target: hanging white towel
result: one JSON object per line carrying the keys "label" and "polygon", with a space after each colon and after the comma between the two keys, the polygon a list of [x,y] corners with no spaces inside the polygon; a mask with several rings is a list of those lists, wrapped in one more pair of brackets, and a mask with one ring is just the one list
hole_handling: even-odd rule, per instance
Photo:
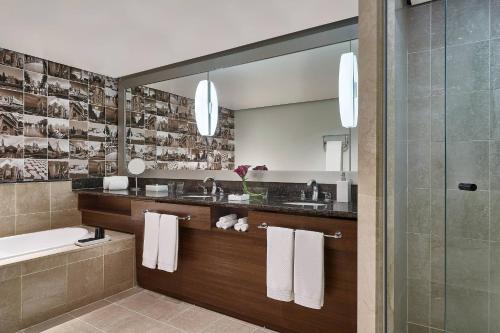
{"label": "hanging white towel", "polygon": [[159,236],[160,218],[160,214],[148,212],[145,215],[144,237],[143,246],[143,256],[142,265],[151,269],[155,269],[158,261],[158,248]]}
{"label": "hanging white towel", "polygon": [[294,272],[294,295],[295,303],[307,307],[314,309],[321,309],[324,301],[324,237],[323,233],[303,230],[296,230],[295,235]]}
{"label": "hanging white towel", "polygon": [[293,229],[276,227],[267,227],[267,268],[266,272],[267,288],[267,297],[278,300],[285,301],[289,301],[293,300],[293,273],[294,239],[294,233]]}
{"label": "hanging white towel", "polygon": [[158,265],[158,269],[173,273],[177,270],[178,254],[178,217],[173,215],[161,215],[160,221],[159,236],[159,244]]}

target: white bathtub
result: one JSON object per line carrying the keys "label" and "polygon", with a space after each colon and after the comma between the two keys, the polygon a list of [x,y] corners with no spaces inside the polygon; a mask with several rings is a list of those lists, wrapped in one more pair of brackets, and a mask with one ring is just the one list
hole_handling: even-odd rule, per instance
{"label": "white bathtub", "polygon": [[7,259],[34,253],[60,248],[74,244],[74,242],[87,236],[89,230],[79,227],[73,227],[69,228],[63,228],[44,231],[5,237],[0,238],[0,260]]}

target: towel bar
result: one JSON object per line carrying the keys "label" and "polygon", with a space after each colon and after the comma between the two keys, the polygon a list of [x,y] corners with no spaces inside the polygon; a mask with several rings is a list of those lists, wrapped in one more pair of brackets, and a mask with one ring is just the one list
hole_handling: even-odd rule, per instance
{"label": "towel bar", "polygon": [[[152,212],[150,213],[166,214],[170,214],[170,213],[163,211],[153,210],[145,209],[144,208],[143,213]],[[191,217],[192,216],[188,215],[184,217],[178,217],[178,220],[181,221],[186,221],[186,222],[191,220]]]}
{"label": "towel bar", "polygon": [[[337,239],[341,239],[342,237],[342,232],[338,231],[336,231],[334,235],[324,234],[324,237]],[[259,229],[266,229],[270,226],[266,223],[262,223],[256,227]]]}

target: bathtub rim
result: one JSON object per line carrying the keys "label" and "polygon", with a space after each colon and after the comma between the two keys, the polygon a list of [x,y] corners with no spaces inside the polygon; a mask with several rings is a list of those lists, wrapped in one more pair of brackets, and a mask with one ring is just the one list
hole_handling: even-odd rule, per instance
{"label": "bathtub rim", "polygon": [[[125,240],[135,238],[135,235],[116,231],[106,230],[107,235],[111,236],[111,240],[107,242],[82,247],[74,244],[66,246],[31,253],[13,257],[8,258],[0,260],[0,270],[5,268],[11,265],[13,266],[17,264],[30,261],[37,260],[43,257],[47,257],[58,254],[63,253],[72,253],[82,251],[89,249],[94,248],[101,246],[105,246],[107,244]],[[84,225],[74,226],[79,227],[86,229],[91,233],[95,228],[88,226]],[[0,275],[0,281],[2,280],[1,273]]]}

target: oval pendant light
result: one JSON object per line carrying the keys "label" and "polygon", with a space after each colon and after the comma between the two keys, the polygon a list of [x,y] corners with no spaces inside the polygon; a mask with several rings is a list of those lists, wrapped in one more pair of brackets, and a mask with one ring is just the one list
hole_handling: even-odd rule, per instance
{"label": "oval pendant light", "polygon": [[216,90],[213,82],[206,80],[201,80],[198,84],[195,95],[195,115],[198,132],[203,136],[213,136],[217,127],[218,117],[218,102]]}
{"label": "oval pendant light", "polygon": [[339,108],[342,126],[346,128],[353,128],[357,127],[358,115],[358,76],[357,59],[355,54],[351,52],[341,55],[339,71]]}

